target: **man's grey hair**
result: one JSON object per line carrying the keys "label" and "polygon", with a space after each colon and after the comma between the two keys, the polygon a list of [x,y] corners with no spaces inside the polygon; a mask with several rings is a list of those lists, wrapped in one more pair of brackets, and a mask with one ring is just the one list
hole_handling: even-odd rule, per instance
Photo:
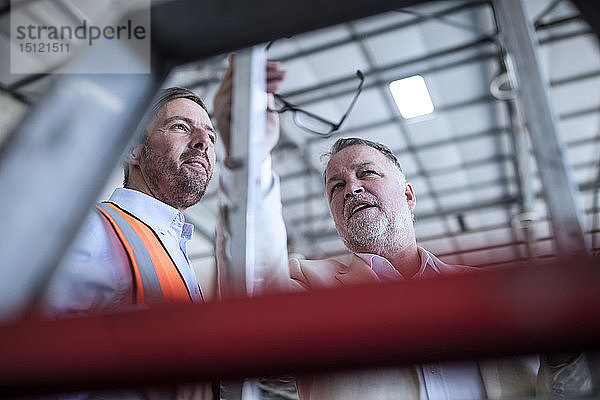
{"label": "man's grey hair", "polygon": [[[332,156],[344,149],[344,148],[355,145],[360,145],[369,146],[379,151],[390,160],[391,160],[401,173],[403,177],[404,175],[400,162],[390,149],[386,145],[365,139],[353,137],[354,138],[340,138],[333,144],[328,152],[322,155],[322,159],[330,160]],[[326,168],[323,172],[323,179],[326,184]]]}
{"label": "man's grey hair", "polygon": [[[208,113],[207,107],[201,98],[192,91],[186,88],[178,87],[171,87],[160,90],[154,99],[150,108],[152,112],[150,122],[156,117],[163,106],[170,101],[181,98],[188,99],[198,104]],[[126,186],[128,181],[129,169],[129,164],[127,161],[123,161],[124,175],[123,185]],[[147,138],[146,137],[148,133],[146,130],[146,134],[138,138],[138,144]]]}

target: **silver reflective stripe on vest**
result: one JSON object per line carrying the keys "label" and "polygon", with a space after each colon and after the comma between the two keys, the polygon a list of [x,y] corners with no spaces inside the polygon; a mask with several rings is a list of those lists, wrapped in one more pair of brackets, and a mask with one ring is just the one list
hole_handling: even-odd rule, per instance
{"label": "silver reflective stripe on vest", "polygon": [[[107,204],[101,203],[97,205],[103,209],[116,223],[124,235],[127,241],[133,250],[134,255],[137,263],[143,286],[144,299],[147,304],[157,304],[164,303],[164,298],[158,277],[150,255],[147,250],[145,244],[128,222],[120,214]],[[132,278],[135,280],[135,276]]]}

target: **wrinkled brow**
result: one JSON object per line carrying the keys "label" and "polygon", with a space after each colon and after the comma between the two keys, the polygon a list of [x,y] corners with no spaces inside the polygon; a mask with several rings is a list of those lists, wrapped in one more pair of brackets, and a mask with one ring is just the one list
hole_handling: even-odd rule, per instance
{"label": "wrinkled brow", "polygon": [[[351,171],[355,171],[364,168],[371,166],[375,163],[372,162],[362,162],[364,163],[360,163],[352,164],[350,168]],[[332,181],[339,180],[341,180],[343,175],[342,173],[337,173],[327,178],[326,183],[327,184],[328,184]]]}

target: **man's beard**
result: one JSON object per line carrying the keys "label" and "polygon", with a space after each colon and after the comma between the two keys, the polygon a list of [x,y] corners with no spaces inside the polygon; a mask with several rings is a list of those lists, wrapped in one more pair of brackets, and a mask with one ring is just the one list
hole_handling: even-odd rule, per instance
{"label": "man's beard", "polygon": [[[376,206],[371,210],[367,210],[346,219],[346,235],[342,238],[346,246],[353,252],[377,254],[383,256],[397,252],[405,245],[404,241],[406,234],[407,228],[406,224],[411,224],[410,214],[408,220],[401,215],[390,215],[389,211],[385,209],[378,199],[369,196],[369,201]],[[377,213],[376,217],[371,214]]]}
{"label": "man's beard", "polygon": [[[362,218],[362,215],[355,215],[346,222],[346,236],[343,240],[347,247],[354,252],[360,252],[376,254],[381,254],[387,249],[393,246],[394,228],[392,222],[381,208],[378,207],[379,217],[374,220],[370,217]],[[366,211],[370,213],[373,211]]]}
{"label": "man's beard", "polygon": [[[166,155],[157,155],[150,147],[145,144],[142,150],[142,159],[144,160],[147,184],[157,199],[177,209],[185,209],[198,203],[205,193],[212,174],[205,170],[203,174],[194,168],[188,168],[170,158]],[[191,149],[182,154],[179,161],[183,161],[195,156],[202,156],[210,167],[210,162],[204,153],[195,149]]]}

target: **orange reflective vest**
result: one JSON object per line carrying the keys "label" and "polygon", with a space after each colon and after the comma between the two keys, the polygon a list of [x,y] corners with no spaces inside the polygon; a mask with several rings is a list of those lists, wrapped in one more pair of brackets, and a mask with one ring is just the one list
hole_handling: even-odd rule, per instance
{"label": "orange reflective vest", "polygon": [[168,252],[154,231],[142,221],[113,203],[104,202],[96,205],[97,211],[109,221],[123,245],[129,257],[132,274],[134,304],[144,304],[153,305],[167,303],[188,303],[192,301],[184,280]]}

